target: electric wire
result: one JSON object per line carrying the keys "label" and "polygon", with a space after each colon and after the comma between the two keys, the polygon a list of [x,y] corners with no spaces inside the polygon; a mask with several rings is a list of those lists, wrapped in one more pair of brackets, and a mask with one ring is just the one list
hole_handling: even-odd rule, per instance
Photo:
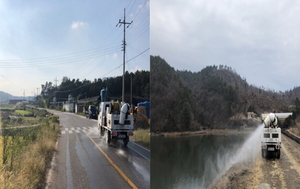
{"label": "electric wire", "polygon": [[[89,67],[84,65],[89,65],[96,61],[95,59],[110,53],[120,51],[120,45],[115,45],[114,43],[120,36],[122,33],[121,31],[116,37],[109,45],[105,46],[100,46],[96,48],[74,53],[60,55],[48,57],[32,58],[20,60],[0,60],[0,68],[20,68],[37,67],[48,66],[61,65],[71,63],[74,61],[83,61],[83,63],[79,65],[75,68],[73,73],[78,73],[84,66],[83,70]],[[138,40],[140,36],[147,32],[147,29],[149,32],[149,16],[148,21],[144,21],[148,18],[146,16],[139,24],[135,25],[134,32],[131,33],[128,38],[132,42]],[[104,39],[105,40],[109,39],[108,35],[109,36],[115,34],[116,31],[118,31],[115,27],[112,27],[106,31],[110,31]],[[129,62],[142,55],[151,48],[149,48],[138,54],[125,62],[131,66],[128,62]],[[145,2],[135,15],[133,19],[134,21],[140,15],[141,11],[148,1],[146,0]],[[132,9],[136,3],[136,0],[131,6],[132,1],[127,5],[127,9],[131,5],[130,9],[127,11],[127,15],[131,14]],[[114,69],[102,75],[104,76],[120,68],[122,64]],[[93,46],[101,41],[101,37]],[[130,46],[131,50],[133,48]],[[136,34],[139,33],[139,35]],[[6,79],[6,78],[2,75]]]}

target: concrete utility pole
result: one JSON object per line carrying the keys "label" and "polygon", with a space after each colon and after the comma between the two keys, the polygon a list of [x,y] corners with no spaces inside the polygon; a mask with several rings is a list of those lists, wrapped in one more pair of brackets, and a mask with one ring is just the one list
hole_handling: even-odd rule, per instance
{"label": "concrete utility pole", "polygon": [[55,87],[57,87],[57,83],[58,79],[57,81],[57,75],[54,81],[55,81]]}
{"label": "concrete utility pole", "polygon": [[126,27],[124,26],[128,25],[127,27],[128,29],[129,25],[134,21],[128,22],[126,22],[126,13],[125,15],[126,10],[124,8],[124,19],[122,22],[120,18],[119,20],[119,22],[116,26],[120,25],[118,26],[120,27],[123,23],[124,27],[123,32],[124,33],[123,42],[123,73],[122,88],[122,102],[126,101],[125,100],[124,98],[125,94],[125,58],[126,46],[126,42],[125,37]]}

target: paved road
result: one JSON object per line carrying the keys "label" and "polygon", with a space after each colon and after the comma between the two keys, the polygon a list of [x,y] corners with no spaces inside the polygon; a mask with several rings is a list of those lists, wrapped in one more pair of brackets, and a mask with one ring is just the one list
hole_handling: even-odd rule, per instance
{"label": "paved road", "polygon": [[50,110],[55,114],[60,116],[61,134],[58,141],[57,152],[55,156],[54,162],[48,178],[47,188],[77,189],[82,188],[120,188],[124,189],[129,188],[150,188],[150,169],[149,152],[147,153],[138,149],[134,149],[130,147],[132,144],[127,147],[124,147],[121,142],[111,143],[109,146],[105,141],[105,137],[99,138],[99,134],[96,120],[90,120],[80,116],[70,113],[64,113]]}
{"label": "paved road", "polygon": [[236,165],[230,169],[218,184],[213,189],[228,188],[241,188],[250,189],[254,188],[263,189],[296,189],[300,188],[300,145],[291,139],[284,135],[282,135],[282,144],[281,155],[280,159],[270,158],[265,159],[261,157],[261,153],[259,153],[256,161],[254,165],[251,164],[247,166],[242,164],[240,165]]}

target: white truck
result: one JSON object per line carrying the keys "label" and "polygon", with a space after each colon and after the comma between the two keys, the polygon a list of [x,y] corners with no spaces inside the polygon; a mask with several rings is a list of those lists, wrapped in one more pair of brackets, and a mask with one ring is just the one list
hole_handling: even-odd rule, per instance
{"label": "white truck", "polygon": [[278,120],[275,114],[273,113],[271,113],[265,117],[263,117],[264,127],[262,136],[261,141],[261,143],[262,157],[265,158],[270,155],[272,154],[273,155],[278,159],[280,158],[281,140],[281,129],[282,128],[278,127]]}
{"label": "white truck", "polygon": [[106,142],[109,143],[113,140],[115,140],[122,139],[125,146],[127,146],[127,145],[129,141],[129,136],[133,135],[134,126],[133,128],[133,115],[129,114],[129,104],[125,103],[121,103],[117,101],[107,101],[105,102],[101,102],[99,106],[98,124],[98,128],[100,132],[100,136],[104,136],[105,132],[107,133],[106,138]]}

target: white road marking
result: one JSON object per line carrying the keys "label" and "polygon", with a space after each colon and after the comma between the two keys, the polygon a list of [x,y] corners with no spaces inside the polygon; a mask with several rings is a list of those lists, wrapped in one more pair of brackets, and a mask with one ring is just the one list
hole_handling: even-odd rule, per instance
{"label": "white road marking", "polygon": [[[70,128],[63,128],[65,129],[61,131],[61,134],[63,134],[70,133],[68,134],[76,133],[80,133],[81,131],[85,133],[86,132],[90,130],[95,129],[94,127],[74,127]],[[76,132],[73,132],[74,131]]]}

